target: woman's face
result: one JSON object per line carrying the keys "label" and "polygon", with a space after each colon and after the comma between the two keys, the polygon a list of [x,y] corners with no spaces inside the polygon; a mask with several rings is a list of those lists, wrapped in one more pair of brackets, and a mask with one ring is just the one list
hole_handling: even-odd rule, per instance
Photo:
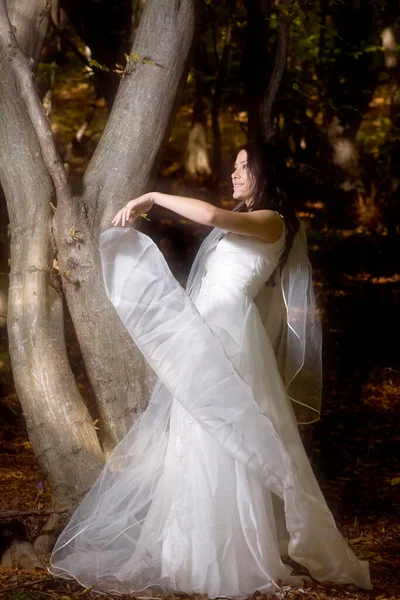
{"label": "woman's face", "polygon": [[231,176],[233,185],[233,198],[236,200],[245,201],[248,207],[252,204],[252,195],[254,187],[250,172],[247,165],[247,154],[246,150],[241,150],[237,156],[234,166],[234,170]]}

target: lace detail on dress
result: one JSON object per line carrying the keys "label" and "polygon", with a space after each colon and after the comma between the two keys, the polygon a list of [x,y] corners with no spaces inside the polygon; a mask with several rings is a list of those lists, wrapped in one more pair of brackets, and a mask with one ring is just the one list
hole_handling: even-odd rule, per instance
{"label": "lace detail on dress", "polygon": [[[212,296],[214,299],[214,294],[211,293],[213,289],[213,281],[211,277],[210,278],[210,273],[214,272],[214,275],[217,271],[213,268],[215,262],[217,258],[216,253],[216,247],[211,255],[209,256],[205,266],[204,273],[202,277],[200,290],[197,298],[195,303],[198,309],[200,306],[203,308],[208,304]],[[224,238],[226,234],[221,234],[220,240]]]}
{"label": "lace detail on dress", "polygon": [[203,306],[207,303],[210,291],[209,279],[207,271],[206,270],[203,276],[200,291],[197,299],[196,300],[196,305],[198,308],[201,304]]}

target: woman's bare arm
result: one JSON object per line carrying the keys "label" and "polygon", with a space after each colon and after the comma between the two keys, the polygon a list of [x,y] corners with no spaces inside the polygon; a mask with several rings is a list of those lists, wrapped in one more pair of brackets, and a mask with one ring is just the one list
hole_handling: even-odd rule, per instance
{"label": "woman's bare arm", "polygon": [[262,210],[244,213],[234,212],[216,207],[209,203],[197,199],[166,194],[158,192],[152,192],[130,201],[113,219],[113,224],[118,225],[120,221],[124,227],[126,222],[133,223],[141,213],[146,212],[155,204],[161,206],[197,223],[223,229],[232,232],[256,237],[267,243],[272,243],[278,240],[282,232],[283,223],[281,217],[272,210]]}

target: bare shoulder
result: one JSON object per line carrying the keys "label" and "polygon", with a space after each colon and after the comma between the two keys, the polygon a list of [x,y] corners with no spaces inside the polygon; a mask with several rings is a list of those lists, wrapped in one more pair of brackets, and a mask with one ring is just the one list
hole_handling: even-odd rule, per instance
{"label": "bare shoulder", "polygon": [[213,216],[209,224],[216,227],[232,232],[255,237],[266,243],[274,243],[279,240],[282,233],[284,224],[282,218],[274,211],[265,209],[247,212],[238,212],[230,211],[216,207],[213,212]]}
{"label": "bare shoulder", "polygon": [[284,226],[284,220],[278,213],[272,210],[264,209],[248,213],[258,224],[258,233],[257,237],[266,243],[274,243],[278,241],[282,234]]}

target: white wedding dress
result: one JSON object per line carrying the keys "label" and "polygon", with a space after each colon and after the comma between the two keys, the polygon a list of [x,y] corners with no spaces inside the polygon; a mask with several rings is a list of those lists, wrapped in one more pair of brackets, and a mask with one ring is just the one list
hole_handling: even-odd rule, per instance
{"label": "white wedding dress", "polygon": [[146,412],[111,454],[102,473],[58,539],[51,558],[50,572],[56,576],[73,578],[99,592],[130,593],[151,587],[153,592],[179,591],[229,597],[243,597],[259,590],[274,592],[278,582],[284,585],[301,585],[304,578],[291,575],[292,569],[281,560],[287,555],[308,569],[311,575],[320,582],[351,583],[370,590],[368,563],[357,559],[336,527],[314,475],[301,442],[294,414],[278,371],[274,352],[254,300],[275,268],[284,244],[284,233],[275,244],[267,244],[252,237],[230,233],[223,236],[207,259],[206,273],[195,306],[169,270],[159,250],[147,236],[133,229],[113,228],[102,233],[100,240],[104,279],[110,297],[129,332],[159,377]]}

